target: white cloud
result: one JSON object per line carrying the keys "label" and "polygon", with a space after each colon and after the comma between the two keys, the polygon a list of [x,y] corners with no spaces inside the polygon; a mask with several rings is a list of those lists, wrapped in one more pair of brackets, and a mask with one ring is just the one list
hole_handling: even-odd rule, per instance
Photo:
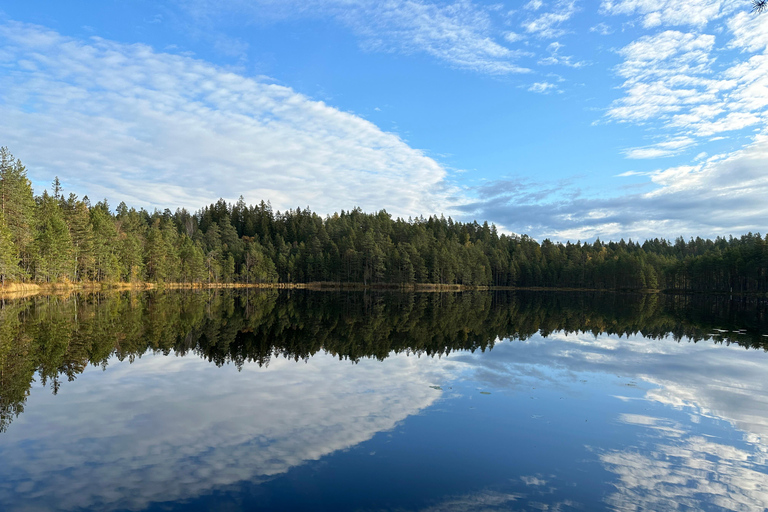
{"label": "white cloud", "polygon": [[47,183],[57,174],[68,190],[138,206],[185,207],[197,208],[221,196],[232,201],[242,194],[249,203],[269,199],[277,209],[308,205],[323,214],[359,205],[366,210],[387,209],[397,215],[418,215],[447,210],[444,169],[421,151],[411,148],[395,134],[383,132],[370,122],[294,92],[291,88],[244,77],[193,58],[161,53],[143,45],[124,45],[96,38],[87,44],[42,28],[10,22],[0,27],[0,65],[5,70],[0,78],[0,139],[29,167],[32,178]]}
{"label": "white cloud", "polygon": [[[714,135],[766,125],[766,112],[768,108],[768,55],[761,53],[742,58],[745,53],[763,51],[768,43],[768,29],[756,17],[740,12],[725,21],[728,31],[725,36],[668,30],[639,38],[618,51],[624,60],[615,70],[623,80],[624,96],[614,101],[607,112],[609,119],[635,123],[658,122],[658,127],[669,132],[672,139],[682,137],[710,138]],[[731,62],[723,59],[732,56]]]}
{"label": "white cloud", "polygon": [[768,45],[768,28],[765,23],[764,17],[751,15],[745,12],[740,12],[728,20],[727,26],[734,36],[731,46],[737,48],[753,52],[765,50]]}
{"label": "white cloud", "polygon": [[616,120],[637,122],[659,117],[663,118],[686,109],[716,102],[718,86],[725,89],[729,84],[704,78],[710,71],[712,61],[710,54],[715,42],[714,36],[684,33],[670,30],[651,36],[645,36],[621,49],[619,53],[625,58],[624,62],[618,66],[616,72],[626,81],[621,85],[627,92],[625,96],[614,102],[608,112],[609,117]]}

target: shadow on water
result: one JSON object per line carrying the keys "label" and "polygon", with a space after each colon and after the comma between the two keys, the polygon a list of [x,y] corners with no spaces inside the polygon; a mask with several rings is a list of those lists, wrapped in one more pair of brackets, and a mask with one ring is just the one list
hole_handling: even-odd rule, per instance
{"label": "shadow on water", "polygon": [[743,297],[733,300],[727,297],[646,295],[638,294],[519,292],[409,293],[305,292],[249,291],[156,292],[74,296],[70,298],[40,297],[4,303],[0,312],[0,431],[5,430],[13,419],[23,412],[35,375],[56,394],[64,381],[73,381],[89,365],[106,367],[111,357],[132,361],[146,352],[182,355],[195,354],[219,366],[231,363],[241,369],[246,363],[267,367],[276,356],[304,361],[320,351],[354,363],[362,358],[384,359],[395,352],[441,356],[456,351],[490,350],[499,339],[524,340],[539,332],[545,337],[555,332],[624,335],[640,334],[649,339],[672,337],[678,341],[734,344],[768,351],[768,304],[765,298]]}

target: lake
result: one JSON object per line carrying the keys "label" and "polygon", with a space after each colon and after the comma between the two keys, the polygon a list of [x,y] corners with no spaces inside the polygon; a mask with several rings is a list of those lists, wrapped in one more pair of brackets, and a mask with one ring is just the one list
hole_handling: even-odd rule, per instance
{"label": "lake", "polygon": [[251,290],[88,295],[5,301],[0,312],[0,509],[7,511],[346,510],[448,511],[511,510],[765,510],[768,499],[768,303],[761,298],[536,292],[407,293],[276,291]]}

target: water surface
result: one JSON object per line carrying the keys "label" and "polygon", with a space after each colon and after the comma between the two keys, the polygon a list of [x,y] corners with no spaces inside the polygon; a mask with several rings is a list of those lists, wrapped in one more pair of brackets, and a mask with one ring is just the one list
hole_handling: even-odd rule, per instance
{"label": "water surface", "polygon": [[0,321],[0,510],[764,510],[768,505],[768,372],[766,304],[758,299],[538,293],[392,294],[287,292],[216,293],[209,292],[40,298],[4,304]]}

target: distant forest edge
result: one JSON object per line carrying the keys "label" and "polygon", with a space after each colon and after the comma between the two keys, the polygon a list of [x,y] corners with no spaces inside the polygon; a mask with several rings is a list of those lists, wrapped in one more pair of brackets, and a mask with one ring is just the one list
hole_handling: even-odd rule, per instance
{"label": "distant forest edge", "polygon": [[547,239],[540,243],[527,236],[499,234],[494,225],[458,222],[438,216],[405,220],[392,218],[385,210],[372,214],[356,209],[324,217],[305,209],[273,211],[269,203],[246,205],[242,198],[232,205],[221,199],[193,214],[184,209],[148,212],[131,208],[121,202],[113,212],[106,200],[93,205],[73,194],[63,195],[57,177],[50,193],[35,196],[24,166],[4,147],[0,151],[0,283],[7,289],[9,283],[184,283],[191,284],[232,283],[307,283],[316,282],[357,283],[367,286],[429,284],[474,287],[548,287],[623,290],[659,289],[670,291],[768,293],[768,239],[751,233],[738,238],[654,240],[558,244]]}

